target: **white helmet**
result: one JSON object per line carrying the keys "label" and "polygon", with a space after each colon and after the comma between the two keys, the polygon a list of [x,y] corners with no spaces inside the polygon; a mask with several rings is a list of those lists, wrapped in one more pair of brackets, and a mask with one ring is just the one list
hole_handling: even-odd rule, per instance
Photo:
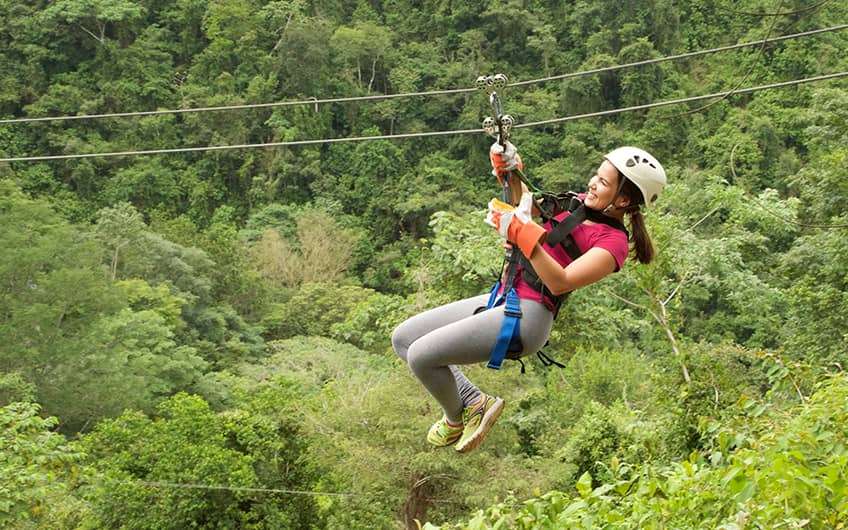
{"label": "white helmet", "polygon": [[646,207],[651,205],[655,202],[667,181],[665,170],[654,157],[642,149],[630,146],[624,146],[609,152],[604,158],[611,162],[620,172],[637,186],[642,193]]}

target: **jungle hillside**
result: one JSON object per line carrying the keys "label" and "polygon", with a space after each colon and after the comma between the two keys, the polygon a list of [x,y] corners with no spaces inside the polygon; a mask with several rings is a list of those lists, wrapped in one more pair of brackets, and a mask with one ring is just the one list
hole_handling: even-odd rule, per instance
{"label": "jungle hillside", "polygon": [[[845,77],[752,91],[745,89],[848,71],[848,3],[830,0],[704,0],[694,2],[585,0],[0,0],[0,450],[0,527],[22,529],[488,529],[835,529],[848,527],[848,87]],[[506,401],[504,413],[480,449],[465,455],[430,447],[424,436],[442,411],[392,349],[391,332],[401,321],[430,308],[488,291],[503,261],[502,239],[484,222],[487,202],[502,191],[491,173],[482,119],[492,114],[485,92],[473,90],[477,77],[500,73],[521,84],[501,90],[503,106],[519,125],[570,116],[566,121],[512,130],[530,180],[549,192],[584,191],[605,153],[624,144],[644,147],[663,163],[670,183],[645,220],[657,254],[650,266],[629,259],[623,270],[572,294],[556,321],[545,352],[564,366],[546,366],[532,355],[496,371],[473,365],[465,372],[480,388]],[[617,66],[743,43],[748,46],[635,66]],[[722,96],[659,107],[650,104],[714,93]],[[383,138],[464,129],[470,133]],[[780,40],[776,38],[825,28],[831,30]]]}

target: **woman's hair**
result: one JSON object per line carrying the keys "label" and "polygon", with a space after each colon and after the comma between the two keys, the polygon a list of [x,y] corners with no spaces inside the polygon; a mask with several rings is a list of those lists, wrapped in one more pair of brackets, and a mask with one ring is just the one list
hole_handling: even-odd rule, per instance
{"label": "woman's hair", "polygon": [[629,179],[627,179],[619,170],[619,179],[622,179],[619,192],[630,199],[630,205],[624,209],[630,216],[630,239],[637,260],[643,264],[647,264],[651,262],[654,256],[654,250],[652,242],[646,228],[643,216],[639,205],[644,204],[644,198],[639,188]]}

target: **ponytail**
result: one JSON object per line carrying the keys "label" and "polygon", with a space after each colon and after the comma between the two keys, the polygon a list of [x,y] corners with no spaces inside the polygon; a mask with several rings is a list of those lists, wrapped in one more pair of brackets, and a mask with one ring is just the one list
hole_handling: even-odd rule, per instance
{"label": "ponytail", "polygon": [[630,242],[636,258],[640,263],[647,264],[651,262],[655,253],[651,239],[647,231],[640,207],[644,202],[643,196],[639,188],[629,179],[619,172],[620,184],[620,193],[624,195],[630,199],[630,205],[624,210],[630,215]]}
{"label": "ponytail", "polygon": [[636,258],[640,263],[647,264],[651,262],[654,256],[654,248],[650,237],[645,226],[644,218],[638,206],[634,210],[629,210],[630,218],[630,228],[631,234],[630,238]]}

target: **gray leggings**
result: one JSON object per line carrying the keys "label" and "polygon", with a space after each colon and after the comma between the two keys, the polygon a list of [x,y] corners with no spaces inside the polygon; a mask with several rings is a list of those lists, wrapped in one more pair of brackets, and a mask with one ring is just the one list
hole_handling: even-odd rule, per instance
{"label": "gray leggings", "polygon": [[[470,405],[481,392],[464,375],[456,365],[470,364],[486,362],[497,339],[503,319],[504,305],[473,315],[475,309],[486,305],[489,294],[458,301],[429,310],[410,318],[399,325],[392,334],[392,345],[399,357],[408,363],[411,370],[443,408],[446,416],[451,422],[460,423],[463,406]],[[528,300],[521,300],[522,317],[520,321],[520,332],[523,348],[521,356],[536,352],[543,347],[549,336],[553,321],[553,315],[543,304]]]}

